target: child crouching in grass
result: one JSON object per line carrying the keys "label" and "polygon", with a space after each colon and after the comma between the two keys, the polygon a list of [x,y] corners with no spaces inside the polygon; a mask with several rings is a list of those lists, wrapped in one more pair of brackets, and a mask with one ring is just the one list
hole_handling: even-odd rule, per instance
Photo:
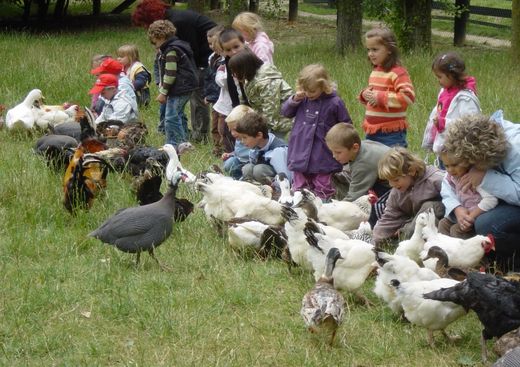
{"label": "child crouching in grass", "polygon": [[[250,149],[246,146],[238,139],[234,143],[234,151],[230,153],[226,152],[222,154],[222,159],[224,162],[223,168],[225,173],[238,180],[242,177],[242,167],[249,162],[249,153]],[[254,110],[248,106],[244,105],[239,105],[232,109],[228,116],[226,117],[225,121],[230,132],[233,137],[237,139],[238,134],[236,128],[238,122],[250,113],[254,113]]]}
{"label": "child crouching in grass", "polygon": [[275,175],[282,172],[290,179],[291,175],[287,167],[287,143],[273,134],[268,132],[268,127],[266,119],[260,113],[252,112],[245,115],[236,125],[237,139],[241,141],[245,146],[251,149],[249,155],[249,162],[242,169],[243,179],[255,180],[262,183],[271,182]]}
{"label": "child crouching in grass", "polygon": [[441,219],[444,215],[444,207],[441,201],[440,193],[444,172],[432,166],[426,166],[423,160],[404,148],[393,148],[379,161],[378,170],[379,178],[387,180],[392,188],[386,202],[386,207],[382,216],[377,222],[373,230],[373,241],[376,245],[386,240],[390,240],[398,237],[402,239],[411,237],[414,230],[417,215],[432,208],[437,218]]}

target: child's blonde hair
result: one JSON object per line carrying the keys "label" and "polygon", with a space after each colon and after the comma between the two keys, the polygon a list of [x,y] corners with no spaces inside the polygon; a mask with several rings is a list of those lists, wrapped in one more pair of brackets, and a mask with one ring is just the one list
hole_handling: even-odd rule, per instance
{"label": "child's blonde hair", "polygon": [[154,39],[168,39],[176,35],[176,29],[172,22],[165,20],[157,20],[150,25],[148,29],[148,35],[150,42]]}
{"label": "child's blonde hair", "polygon": [[408,175],[416,178],[423,176],[426,169],[426,165],[423,160],[403,147],[395,147],[397,148],[390,149],[378,163],[378,174],[381,179],[388,180],[392,180],[402,176],[406,176]]}
{"label": "child's blonde hair", "polygon": [[334,89],[334,85],[330,79],[329,75],[324,66],[320,64],[311,64],[306,66],[301,70],[298,78],[296,84],[297,89],[305,91],[311,91],[320,88],[323,92],[327,94],[331,94]]}
{"label": "child's blonde hair", "polygon": [[242,12],[235,17],[232,24],[232,27],[238,30],[240,30],[248,34],[251,39],[255,39],[258,33],[263,31],[263,27],[261,19],[257,14],[250,12]]}
{"label": "child's blonde hair", "polygon": [[368,31],[365,35],[366,39],[372,38],[376,38],[376,42],[377,42],[387,48],[390,52],[385,61],[382,65],[385,71],[389,71],[393,67],[401,64],[400,60],[399,51],[397,44],[397,40],[395,34],[389,28],[385,27],[377,27]]}
{"label": "child's blonde hair", "polygon": [[137,61],[140,61],[139,52],[137,46],[132,44],[125,44],[118,48],[117,52],[117,56],[120,57],[128,57],[129,61],[129,65],[133,65],[132,64]]}
{"label": "child's blonde hair", "polygon": [[97,54],[93,56],[91,60],[91,69],[96,68],[106,59],[111,57],[110,55],[102,54]]}
{"label": "child's blonde hair", "polygon": [[358,133],[352,124],[348,123],[338,123],[331,128],[327,133],[325,139],[326,143],[328,147],[340,147],[350,149],[356,144],[361,145],[361,141],[360,137]]}
{"label": "child's blonde hair", "polygon": [[444,150],[454,155],[455,157],[466,160],[477,169],[486,170],[500,164],[506,156],[510,146],[505,134],[503,127],[485,115],[467,115],[450,124],[446,130],[444,146]]}
{"label": "child's blonde hair", "polygon": [[227,117],[226,117],[225,121],[228,125],[231,124],[235,124],[246,116],[247,114],[255,112],[252,108],[246,105],[239,105],[235,107],[234,107]]}

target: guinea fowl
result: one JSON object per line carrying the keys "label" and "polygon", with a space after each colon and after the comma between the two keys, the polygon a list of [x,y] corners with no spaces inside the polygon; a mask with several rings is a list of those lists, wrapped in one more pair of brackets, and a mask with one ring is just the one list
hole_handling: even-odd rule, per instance
{"label": "guinea fowl", "polygon": [[520,327],[520,283],[516,282],[511,282],[499,277],[493,275],[476,272],[469,272],[467,276],[466,280],[452,287],[442,289],[424,294],[424,298],[434,300],[452,302],[462,306],[467,310],[471,309],[476,313],[483,326],[481,342],[482,354],[483,361],[487,361],[487,354],[486,341],[494,337],[500,337],[510,331]]}
{"label": "guinea fowl", "polygon": [[9,129],[19,128],[32,129],[35,123],[39,108],[35,107],[34,105],[37,100],[41,100],[43,97],[41,90],[37,89],[32,89],[29,93],[21,103],[8,110],[5,118],[6,126]]}
{"label": "guinea fowl", "polygon": [[508,352],[502,357],[495,362],[491,367],[519,367],[520,365],[520,346],[513,349]]}
{"label": "guinea fowl", "polygon": [[328,252],[325,261],[325,271],[322,276],[318,279],[314,287],[304,295],[300,313],[308,330],[314,333],[330,333],[330,339],[329,344],[332,345],[339,325],[342,323],[344,313],[345,301],[342,295],[333,287],[333,273],[337,260],[341,258],[339,250],[335,248],[331,248]]}
{"label": "guinea fowl", "polygon": [[163,270],[170,270],[161,264],[154,254],[154,249],[161,245],[171,234],[173,229],[173,222],[176,218],[176,205],[175,196],[182,173],[178,170],[172,177],[172,184],[167,192],[162,199],[154,203],[146,205],[121,209],[108,219],[98,228],[89,234],[89,236],[96,238],[105,243],[113,245],[121,251],[129,253],[136,253],[136,265],[138,265],[140,260],[140,252],[147,251]]}
{"label": "guinea fowl", "polygon": [[[520,347],[520,328],[511,331],[501,336],[496,342],[493,349],[497,355],[502,356],[514,349]],[[517,356],[520,357],[520,354]],[[520,358],[518,361],[520,362]]]}
{"label": "guinea fowl", "polygon": [[74,154],[74,148],[76,148],[78,144],[78,140],[66,135],[45,135],[38,139],[35,145],[34,150],[35,153],[42,156],[46,159],[48,166],[60,170],[66,168]]}

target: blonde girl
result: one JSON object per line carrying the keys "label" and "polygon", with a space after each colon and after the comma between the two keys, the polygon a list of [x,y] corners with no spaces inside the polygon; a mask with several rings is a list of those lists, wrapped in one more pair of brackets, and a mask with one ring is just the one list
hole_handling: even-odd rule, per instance
{"label": "blonde girl", "polygon": [[368,86],[361,91],[359,99],[366,107],[366,111],[363,126],[366,135],[366,139],[378,141],[389,146],[407,146],[406,133],[408,125],[406,119],[406,111],[409,105],[413,103],[415,99],[414,89],[408,71],[400,64],[399,53],[395,36],[392,31],[387,28],[378,27],[366,32],[365,41],[369,59],[373,68],[368,81]]}
{"label": "blonde girl", "polygon": [[432,71],[440,84],[441,89],[438,95],[437,102],[430,115],[427,127],[424,133],[422,147],[428,150],[432,150],[438,157],[443,148],[445,137],[445,130],[453,121],[457,120],[466,115],[476,114],[481,113],[480,103],[476,93],[476,78],[466,75],[464,60],[455,52],[440,53],[432,63]]}
{"label": "blonde girl", "polygon": [[386,203],[386,207],[382,216],[377,222],[373,230],[373,240],[376,244],[384,240],[390,239],[399,235],[405,238],[409,238],[413,232],[417,215],[426,210],[433,208],[437,218],[442,218],[444,214],[444,208],[442,204],[440,194],[444,173],[433,166],[427,166],[423,160],[406,149],[401,147],[390,149],[379,162],[378,169],[379,179],[388,180],[391,187]]}
{"label": "blonde girl", "polygon": [[232,24],[232,27],[240,32],[245,39],[246,43],[253,53],[258,57],[266,64],[273,64],[274,45],[263,29],[261,18],[257,14],[249,12],[243,12],[236,16]]}
{"label": "blonde girl", "polygon": [[341,122],[352,123],[351,119],[344,103],[334,90],[334,86],[326,69],[320,64],[311,64],[302,69],[297,81],[297,92],[282,104],[282,113],[285,117],[294,118],[294,122],[290,136],[287,161],[289,170],[293,172],[293,190],[308,188],[325,201],[330,199],[335,192],[332,182],[332,174],[342,170],[342,165],[335,160],[325,141],[326,134],[333,126]]}
{"label": "blonde girl", "polygon": [[137,46],[130,44],[120,46],[117,52],[117,59],[124,67],[124,71],[131,81],[135,90],[137,101],[139,106],[148,106],[150,99],[149,83],[151,82],[151,75],[149,72],[140,61]]}

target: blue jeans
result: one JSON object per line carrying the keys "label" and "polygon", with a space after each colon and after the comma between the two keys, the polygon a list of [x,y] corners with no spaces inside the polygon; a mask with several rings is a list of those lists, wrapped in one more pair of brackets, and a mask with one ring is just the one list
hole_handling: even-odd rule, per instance
{"label": "blue jeans", "polygon": [[386,145],[390,147],[396,146],[400,146],[406,148],[408,145],[406,139],[407,134],[406,130],[401,130],[403,131],[398,131],[394,132],[386,133],[380,131],[374,134],[366,134],[366,139],[379,142]]}
{"label": "blue jeans", "polygon": [[164,121],[165,117],[166,103],[162,104],[160,104],[159,115],[159,121],[160,121],[157,129],[159,133],[165,134],[165,125]]}
{"label": "blue jeans", "polygon": [[232,156],[225,161],[223,166],[224,172],[228,173],[230,176],[236,180],[240,179],[242,176],[242,167],[246,164],[241,162],[238,158]]}
{"label": "blue jeans", "polygon": [[186,104],[190,98],[190,94],[184,94],[186,95],[174,96],[168,96],[165,111],[165,121],[166,143],[176,146],[181,143],[187,141],[187,119],[184,110]]}
{"label": "blue jeans", "polygon": [[520,263],[517,262],[520,260],[520,206],[516,206],[500,201],[498,206],[478,216],[475,221],[474,226],[477,234],[486,235],[491,234],[495,237],[496,256],[496,260],[499,266],[504,270],[512,270],[516,267],[516,271],[520,270]]}

